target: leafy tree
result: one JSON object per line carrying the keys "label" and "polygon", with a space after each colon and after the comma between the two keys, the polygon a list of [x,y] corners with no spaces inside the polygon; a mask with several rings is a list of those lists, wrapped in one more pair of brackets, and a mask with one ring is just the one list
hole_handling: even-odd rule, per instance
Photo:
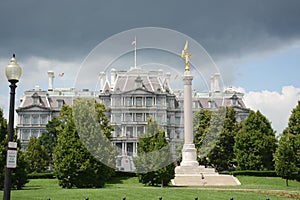
{"label": "leafy tree", "polygon": [[[17,152],[17,165],[16,169],[13,170],[12,175],[12,187],[19,190],[22,189],[25,184],[29,182],[27,175],[28,173],[28,164],[25,158],[25,154],[22,151],[20,147],[21,147],[21,143],[20,140],[17,140],[18,145]],[[16,135],[15,136],[16,138]]]}
{"label": "leafy tree", "polygon": [[221,122],[223,119],[223,123],[216,124],[217,126],[224,125],[218,130],[222,132],[218,136],[216,143],[216,144],[213,149],[209,152],[208,156],[207,156],[209,160],[218,171],[229,170],[232,168],[232,163],[235,158],[234,152],[233,148],[235,143],[235,137],[237,129],[236,114],[235,110],[231,107],[226,107],[226,112],[224,115],[222,111],[221,112],[219,111],[217,116],[216,116],[214,120]]}
{"label": "leafy tree", "polygon": [[28,163],[28,169],[29,173],[36,172],[42,172],[46,170],[49,165],[49,157],[46,151],[44,146],[42,145],[41,144],[39,139],[34,137],[31,137],[29,141],[28,146],[25,153],[25,158]]}
{"label": "leafy tree", "polygon": [[210,123],[212,111],[208,110],[204,110],[202,109],[200,110],[194,114],[193,118],[194,134],[194,143],[197,150],[197,153],[198,155],[206,135],[207,130],[210,125]]}
{"label": "leafy tree", "polygon": [[[105,183],[111,176],[114,172],[114,170],[104,164],[94,157],[94,155],[109,157],[105,158],[108,163],[114,161],[114,152],[110,151],[111,154],[102,155],[103,151],[101,144],[95,142],[97,139],[102,138],[103,134],[99,127],[98,123],[94,123],[97,121],[103,121],[97,117],[89,118],[91,113],[93,113],[98,105],[94,101],[82,99],[77,99],[74,103],[73,110],[71,107],[64,105],[61,110],[60,115],[58,119],[63,122],[57,129],[59,133],[57,143],[54,154],[54,166],[57,177],[59,180],[59,184],[64,188],[70,188],[74,186],[81,188],[86,187],[103,187]],[[90,142],[93,141],[92,153],[88,149],[87,142]],[[103,127],[106,130],[111,130],[111,128]],[[85,140],[89,136],[90,136],[90,140]],[[97,116],[107,117],[99,114]],[[107,150],[108,146],[103,148]]]}
{"label": "leafy tree", "polygon": [[279,144],[274,156],[275,164],[275,170],[277,174],[286,180],[286,184],[288,187],[288,180],[296,180],[300,181],[300,120],[299,122],[300,116],[300,102],[299,100],[297,107],[293,110],[289,120],[288,126],[283,132],[280,137]]}
{"label": "leafy tree", "polygon": [[8,128],[6,119],[3,116],[3,112],[1,108],[0,110],[0,137],[1,141],[0,146],[0,160],[1,158],[0,167],[0,187],[2,190],[4,186],[4,184],[5,171],[6,163],[7,145],[7,138]]}
{"label": "leafy tree", "polygon": [[215,111],[203,110],[198,111],[194,116],[194,129],[195,135],[194,139],[197,150],[199,157],[199,162],[205,165],[211,165],[220,171],[225,170],[229,170],[232,166],[232,162],[235,158],[233,148],[235,142],[234,138],[237,130],[236,113],[232,107],[222,107]]}
{"label": "leafy tree", "polygon": [[235,141],[234,151],[236,155],[236,160],[238,164],[238,168],[244,170],[262,170],[266,169],[269,170],[274,169],[273,155],[275,151],[277,141],[275,135],[275,131],[272,129],[271,124],[266,117],[262,115],[259,111],[255,112],[251,110],[247,119],[241,124],[241,128],[238,132],[236,136]]}
{"label": "leafy tree", "polygon": [[[85,101],[85,103],[84,105],[88,107],[92,105],[90,104],[94,104],[95,106],[96,118],[98,123],[100,127],[99,127],[105,136],[109,139],[113,138],[111,134],[114,129],[114,127],[110,125],[110,121],[108,117],[107,117],[105,113],[109,111],[108,108],[106,108],[104,104],[98,103],[95,101]],[[80,103],[79,100],[77,105],[81,105],[81,101]]]}
{"label": "leafy tree", "polygon": [[43,132],[40,138],[39,138],[41,145],[43,145],[49,156],[50,162],[50,166],[54,165],[53,164],[53,156],[54,150],[57,144],[57,133],[58,135],[57,126],[58,128],[61,124],[61,121],[56,117],[47,123],[46,128],[46,132]]}
{"label": "leafy tree", "polygon": [[115,159],[116,155],[115,146],[113,146],[110,140],[112,136],[111,137],[111,132],[115,129],[109,124],[109,120],[106,114],[105,114],[108,110],[104,105],[99,103],[92,99],[82,99],[78,98],[74,103],[73,109],[74,119],[75,125],[81,141],[85,146],[95,157],[95,158],[111,168],[115,168],[116,163]]}
{"label": "leafy tree", "polygon": [[[17,152],[17,166],[12,172],[12,188],[21,189],[28,182],[27,175],[27,162],[25,161],[23,153],[20,148],[21,146],[20,141],[16,139],[16,134],[14,134],[14,141],[17,141],[18,145]],[[4,181],[6,165],[6,160],[7,150],[8,140],[7,136],[8,132],[8,128],[6,119],[3,116],[3,112],[1,108],[0,111],[0,181],[0,189],[3,189],[4,185]]]}
{"label": "leafy tree", "polygon": [[213,162],[214,161],[209,158],[211,153],[216,146],[223,128],[224,122],[224,117],[225,119],[224,113],[225,109],[222,107],[215,111],[212,111],[210,120],[209,125],[206,129],[205,129],[203,137],[204,136],[201,147],[200,146],[199,153],[200,163],[204,162],[202,163],[209,162],[206,164],[209,164],[215,167]]}
{"label": "leafy tree", "polygon": [[134,157],[134,163],[136,167],[136,171],[138,172],[139,181],[144,184],[148,184],[153,186],[161,184],[162,186],[166,186],[174,176],[174,170],[175,166],[172,157],[167,141],[165,137],[165,133],[164,129],[160,129],[160,128],[156,120],[149,118],[145,134],[139,138],[138,157]]}

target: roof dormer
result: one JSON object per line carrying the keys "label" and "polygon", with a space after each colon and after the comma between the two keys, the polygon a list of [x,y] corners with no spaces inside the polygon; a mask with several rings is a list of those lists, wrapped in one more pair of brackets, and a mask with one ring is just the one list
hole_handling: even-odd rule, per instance
{"label": "roof dormer", "polygon": [[234,106],[238,106],[238,98],[236,94],[235,94],[230,98],[231,102],[231,105]]}
{"label": "roof dormer", "polygon": [[39,96],[37,92],[35,92],[32,96],[34,106],[35,105],[39,105],[41,102],[40,96]]}

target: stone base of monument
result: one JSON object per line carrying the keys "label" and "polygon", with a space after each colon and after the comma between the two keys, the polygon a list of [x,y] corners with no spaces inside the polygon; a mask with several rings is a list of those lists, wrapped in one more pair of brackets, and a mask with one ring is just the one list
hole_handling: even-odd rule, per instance
{"label": "stone base of monument", "polygon": [[[175,169],[175,177],[176,178],[172,179],[172,184],[176,186],[234,186],[239,185],[241,184],[237,178],[233,176],[229,175],[221,175],[217,173],[216,173],[214,168],[206,168],[203,166],[177,166]],[[205,178],[202,178],[202,174],[203,176]]]}

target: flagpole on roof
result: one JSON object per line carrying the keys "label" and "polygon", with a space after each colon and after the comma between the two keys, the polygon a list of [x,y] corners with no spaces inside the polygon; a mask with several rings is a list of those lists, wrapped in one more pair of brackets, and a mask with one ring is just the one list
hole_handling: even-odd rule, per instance
{"label": "flagpole on roof", "polygon": [[136,46],[137,40],[136,42],[136,37],[135,37],[132,43],[132,46],[133,44],[135,48],[134,49],[134,68],[136,68],[136,59],[137,61],[136,56]]}
{"label": "flagpole on roof", "polygon": [[136,66],[137,62],[137,54],[136,56],[137,53],[136,48],[137,44],[136,37],[135,38],[135,69],[137,65]]}

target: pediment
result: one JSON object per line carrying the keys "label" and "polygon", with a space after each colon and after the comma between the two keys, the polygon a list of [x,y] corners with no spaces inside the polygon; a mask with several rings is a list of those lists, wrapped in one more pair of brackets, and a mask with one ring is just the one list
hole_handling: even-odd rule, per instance
{"label": "pediment", "polygon": [[138,89],[127,91],[121,94],[126,95],[152,95],[155,93],[141,88],[138,88]]}
{"label": "pediment", "polygon": [[29,111],[40,111],[49,110],[49,108],[43,106],[37,105],[30,105],[30,106],[19,108],[16,110],[21,111],[19,110],[26,111],[24,110]]}

